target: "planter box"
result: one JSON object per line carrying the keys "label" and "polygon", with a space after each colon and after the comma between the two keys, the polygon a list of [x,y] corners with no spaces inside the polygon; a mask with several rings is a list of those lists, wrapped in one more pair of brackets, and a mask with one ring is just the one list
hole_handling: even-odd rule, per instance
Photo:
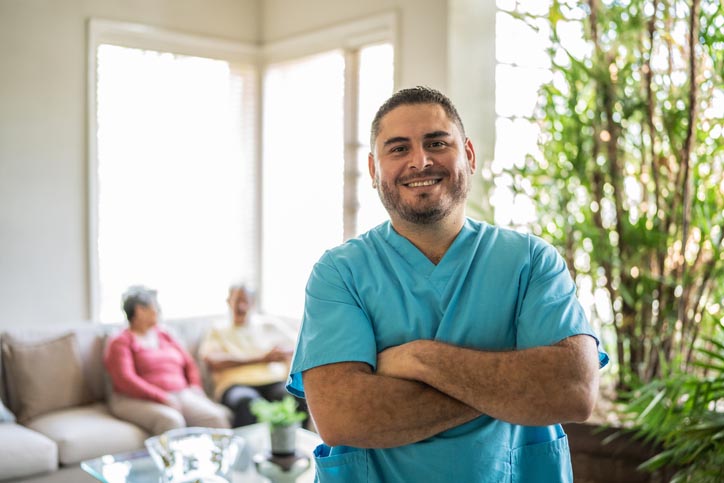
{"label": "planter box", "polygon": [[618,430],[611,428],[602,428],[596,425],[572,423],[562,425],[568,435],[571,452],[573,471],[576,483],[664,483],[670,481],[673,471],[666,472],[662,471],[652,474],[637,470],[637,466],[656,454],[655,448],[633,439],[629,434],[621,435],[607,444],[601,444],[604,439]]}

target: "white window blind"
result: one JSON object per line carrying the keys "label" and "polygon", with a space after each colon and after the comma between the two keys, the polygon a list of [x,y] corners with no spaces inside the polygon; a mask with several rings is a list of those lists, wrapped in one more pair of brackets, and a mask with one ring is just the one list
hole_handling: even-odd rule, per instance
{"label": "white window blind", "polygon": [[356,225],[356,234],[360,234],[365,232],[389,218],[379,198],[377,191],[372,188],[368,165],[369,144],[371,123],[377,110],[381,105],[393,92],[394,87],[393,48],[390,43],[362,47],[359,52],[359,88],[357,132],[358,147],[357,161],[359,175],[357,193],[358,199]]}
{"label": "white window blind", "polygon": [[263,253],[262,302],[264,310],[286,316],[301,318],[306,280],[314,263],[322,253],[323,247],[330,247],[342,242],[343,156],[344,56],[342,51],[333,51],[298,60],[270,65],[264,75],[263,170]]}
{"label": "white window blind", "polygon": [[[302,315],[306,282],[314,264],[325,250],[343,243],[345,236],[344,213],[353,213],[353,235],[364,232],[387,219],[387,215],[371,185],[367,164],[370,123],[379,105],[393,92],[393,49],[391,43],[365,45],[353,50],[335,50],[286,62],[273,63],[267,67],[264,77],[263,170],[263,239],[262,307],[264,311],[300,319]],[[352,162],[345,163],[345,143],[353,146]],[[350,122],[358,127],[346,138],[345,128]]]}
{"label": "white window blind", "polygon": [[97,47],[96,93],[97,157],[95,173],[97,213],[95,221],[97,256],[94,277],[96,285],[95,316],[104,322],[121,320],[120,297],[125,288],[133,283],[156,287],[165,318],[181,318],[224,313],[228,283],[237,280],[256,280],[257,252],[254,104],[255,94],[253,68],[229,61],[104,44]]}

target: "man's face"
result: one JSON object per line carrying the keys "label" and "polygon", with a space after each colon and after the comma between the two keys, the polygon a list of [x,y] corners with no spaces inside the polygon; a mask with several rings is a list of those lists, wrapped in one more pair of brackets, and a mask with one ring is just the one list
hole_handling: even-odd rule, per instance
{"label": "man's face", "polygon": [[379,195],[393,222],[400,220],[416,224],[428,224],[437,222],[463,206],[469,189],[471,175],[475,168],[475,155],[470,140],[464,140],[458,127],[447,115],[442,107],[436,104],[414,104],[400,106],[387,113],[381,120],[379,133],[369,159],[370,174],[377,187]]}
{"label": "man's face", "polygon": [[239,289],[235,289],[230,292],[228,300],[233,319],[234,325],[239,326],[246,323],[249,311],[251,307],[251,299],[249,295],[245,290]]}

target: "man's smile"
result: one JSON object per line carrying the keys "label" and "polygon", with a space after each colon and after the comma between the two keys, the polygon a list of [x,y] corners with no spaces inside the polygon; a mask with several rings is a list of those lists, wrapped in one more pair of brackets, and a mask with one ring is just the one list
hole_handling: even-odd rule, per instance
{"label": "man's smile", "polygon": [[430,186],[438,183],[442,180],[438,179],[428,179],[430,180],[426,180],[414,181],[409,183],[405,183],[404,186],[411,187],[415,187]]}
{"label": "man's smile", "polygon": [[438,184],[444,179],[443,175],[430,173],[423,177],[419,176],[410,177],[402,178],[398,183],[398,184],[408,188],[415,188],[433,186]]}

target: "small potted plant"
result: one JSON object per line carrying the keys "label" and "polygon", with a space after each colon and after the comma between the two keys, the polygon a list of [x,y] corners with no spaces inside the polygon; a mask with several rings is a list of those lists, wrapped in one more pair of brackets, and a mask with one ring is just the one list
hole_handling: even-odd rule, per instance
{"label": "small potted plant", "polygon": [[298,410],[298,404],[290,394],[279,401],[268,401],[263,399],[259,399],[252,402],[249,409],[259,422],[268,423],[270,428],[271,450],[273,456],[287,456],[295,454],[296,442],[296,430],[307,417],[306,413]]}

